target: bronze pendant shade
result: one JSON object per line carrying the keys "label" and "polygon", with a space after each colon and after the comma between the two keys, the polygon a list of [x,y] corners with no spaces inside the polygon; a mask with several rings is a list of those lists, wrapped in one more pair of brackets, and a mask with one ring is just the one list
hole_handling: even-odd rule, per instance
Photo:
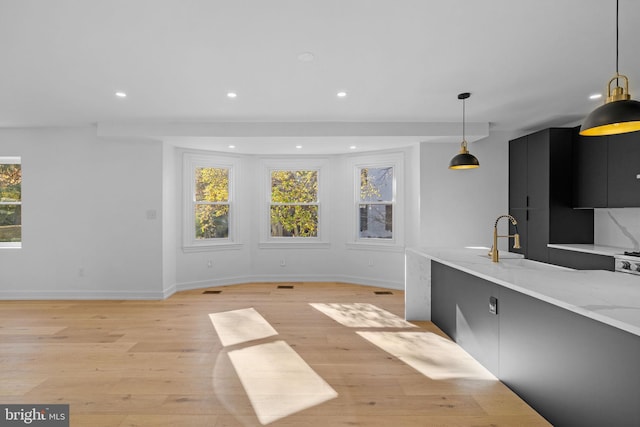
{"label": "bronze pendant shade", "polygon": [[[612,135],[632,132],[640,130],[640,102],[631,99],[628,87],[628,78],[618,73],[618,65],[619,57],[618,53],[619,35],[619,0],[616,0],[616,74],[609,82],[607,89],[607,97],[604,105],[597,108],[588,115],[581,126],[580,135],[587,136],[597,136]],[[620,80],[624,80],[624,86],[620,86]],[[612,91],[612,84],[615,80],[615,86]]]}
{"label": "bronze pendant shade", "polygon": [[479,162],[476,157],[469,153],[465,136],[465,100],[470,97],[470,93],[466,92],[458,95],[458,99],[461,99],[463,102],[463,139],[461,144],[461,148],[458,154],[452,158],[449,164],[449,169],[459,170],[462,169],[471,169],[479,167]]}

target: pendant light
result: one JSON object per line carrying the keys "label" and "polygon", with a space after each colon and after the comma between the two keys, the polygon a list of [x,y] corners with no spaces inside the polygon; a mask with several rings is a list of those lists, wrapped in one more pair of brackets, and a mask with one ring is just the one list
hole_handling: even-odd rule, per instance
{"label": "pendant light", "polygon": [[457,170],[464,169],[471,169],[479,167],[479,162],[476,157],[469,153],[467,146],[467,142],[465,138],[465,100],[470,97],[470,93],[466,92],[458,95],[458,99],[461,99],[463,102],[463,134],[460,152],[450,160],[449,169],[453,169]]}
{"label": "pendant light", "polygon": [[[607,97],[604,105],[597,108],[588,115],[581,127],[580,135],[587,136],[599,136],[619,134],[632,132],[640,130],[640,102],[631,99],[628,87],[628,78],[618,73],[619,49],[619,0],[616,0],[616,74],[609,82],[607,88]],[[624,80],[624,87],[619,86],[620,80]],[[615,86],[612,91],[612,84],[615,80]]]}

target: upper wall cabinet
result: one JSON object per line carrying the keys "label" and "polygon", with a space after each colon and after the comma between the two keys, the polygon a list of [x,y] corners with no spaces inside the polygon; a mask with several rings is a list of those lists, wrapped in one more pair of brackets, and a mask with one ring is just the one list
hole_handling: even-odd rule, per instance
{"label": "upper wall cabinet", "polygon": [[608,166],[607,162],[608,154],[608,137],[587,137],[581,136],[576,132],[575,138],[574,155],[574,182],[573,203],[574,207],[585,208],[601,208],[607,206],[607,184]]}
{"label": "upper wall cabinet", "polygon": [[607,208],[640,207],[640,132],[602,137],[585,137],[577,136],[575,140],[574,153],[575,170],[574,179],[574,195],[573,206],[579,208]]}
{"label": "upper wall cabinet", "polygon": [[[593,243],[593,211],[572,209],[572,152],[574,130],[569,128],[550,128],[509,142],[509,213],[517,219],[522,249],[509,249],[523,254],[529,259],[545,262],[549,262],[548,243]],[[510,234],[514,232],[512,227]]]}
{"label": "upper wall cabinet", "polygon": [[636,207],[640,206],[640,132],[610,136],[608,143],[608,183],[607,187],[608,191],[608,207],[614,208],[621,207]]}

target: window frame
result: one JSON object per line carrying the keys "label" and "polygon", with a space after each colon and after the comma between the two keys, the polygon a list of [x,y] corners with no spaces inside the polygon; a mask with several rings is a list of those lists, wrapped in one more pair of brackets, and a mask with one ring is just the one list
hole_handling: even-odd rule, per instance
{"label": "window frame", "polygon": [[[404,153],[395,152],[391,153],[383,153],[372,155],[353,157],[350,160],[352,179],[351,203],[352,207],[350,240],[347,244],[348,247],[361,249],[382,250],[396,249],[401,250],[404,244],[404,196]],[[361,201],[361,170],[365,168],[384,168],[390,166],[393,170],[393,182],[392,186],[393,192],[391,203],[386,201],[379,203],[373,202],[369,203]],[[380,204],[385,205],[392,204],[392,238],[382,238],[360,237],[360,204]]]}
{"label": "window frame", "polygon": [[[260,215],[261,215],[259,248],[281,248],[285,246],[289,248],[302,248],[328,246],[327,237],[329,233],[328,205],[327,201],[328,187],[326,168],[327,160],[323,158],[300,158],[292,159],[270,158],[261,160],[262,189]],[[318,188],[317,203],[310,204],[318,207],[317,237],[271,236],[271,175],[273,171],[304,171],[317,171]],[[300,203],[304,205],[310,205],[309,203]]]}
{"label": "window frame", "polygon": [[[197,153],[185,152],[183,156],[183,187],[184,191],[183,228],[183,252],[194,252],[214,250],[224,250],[236,247],[240,247],[239,238],[238,214],[236,189],[237,185],[236,178],[239,174],[239,162],[236,158],[220,155],[210,155]],[[197,239],[195,235],[195,208],[197,204],[196,197],[196,172],[197,168],[222,168],[227,169],[229,174],[228,203],[229,207],[228,230],[228,236],[223,238]]]}
{"label": "window frame", "polygon": [[[20,218],[21,234],[21,238],[19,242],[0,242],[0,249],[18,249],[22,248],[23,240],[23,220],[22,222],[23,216],[22,210],[23,202],[22,192],[23,186],[23,177],[21,177],[21,194],[19,202],[4,202],[0,201],[0,205],[12,205],[14,206],[19,205],[21,208]],[[0,156],[0,164],[17,164],[21,165],[21,171],[23,170],[22,165],[22,160],[21,156]]]}

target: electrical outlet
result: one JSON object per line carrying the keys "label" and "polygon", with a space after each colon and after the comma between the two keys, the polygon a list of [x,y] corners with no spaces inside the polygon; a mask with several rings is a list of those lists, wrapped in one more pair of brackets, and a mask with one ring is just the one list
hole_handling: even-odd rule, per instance
{"label": "electrical outlet", "polygon": [[285,259],[281,259],[280,261],[280,265],[281,267],[285,267],[286,266],[286,262]]}
{"label": "electrical outlet", "polygon": [[213,266],[213,260],[208,260],[207,265],[208,268],[212,268]]}

